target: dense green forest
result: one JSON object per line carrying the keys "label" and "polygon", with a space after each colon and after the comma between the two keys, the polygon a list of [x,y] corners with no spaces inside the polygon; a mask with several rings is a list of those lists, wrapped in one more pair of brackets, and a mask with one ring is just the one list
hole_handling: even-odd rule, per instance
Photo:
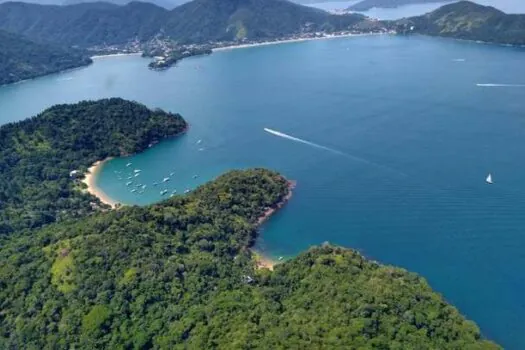
{"label": "dense green forest", "polygon": [[180,43],[206,43],[210,41],[245,39],[269,39],[306,32],[342,30],[348,29],[359,23],[369,21],[360,15],[333,15],[323,11],[282,0],[194,0],[170,11],[148,3],[133,2],[124,6],[119,6],[107,3],[89,3],[67,6],[46,6],[23,3],[8,3],[0,4],[0,29],[24,35],[35,41],[44,42],[53,42],[71,46],[90,47],[101,45],[123,44],[136,40],[143,42],[151,39],[160,34]]}
{"label": "dense green forest", "polygon": [[404,20],[397,23],[404,26],[409,25],[414,25],[414,32],[428,35],[439,36],[504,44],[521,45],[525,45],[525,15],[511,14],[507,14],[492,7],[488,6],[484,6],[468,1],[462,1],[444,6],[428,14],[422,16],[409,18],[408,21]]}
{"label": "dense green forest", "polygon": [[82,173],[94,162],[110,156],[116,156],[138,152],[147,148],[149,144],[181,132],[186,128],[186,124],[180,115],[171,114],[160,110],[153,111],[140,104],[115,98],[91,102],[81,102],[76,104],[55,106],[30,119],[0,127],[0,235],[19,229],[37,227],[70,217],[84,216],[93,210],[92,202],[101,205],[93,196],[80,192],[78,182],[71,179],[70,172],[77,169]]}
{"label": "dense green forest", "polygon": [[30,234],[17,234],[4,241],[0,256],[0,348],[99,349],[302,349],[351,349],[366,348],[389,349],[498,349],[496,345],[481,339],[478,328],[464,318],[431,289],[423,279],[404,270],[368,261],[356,252],[329,246],[315,248],[277,267],[274,271],[256,269],[248,248],[255,238],[257,219],[270,207],[277,205],[289,191],[287,181],[276,173],[266,170],[232,171],[186,196],[179,196],[149,207],[127,207],[78,220],[52,224]]}
{"label": "dense green forest", "polygon": [[75,50],[62,48],[49,45],[36,44],[18,35],[13,34],[0,30],[0,85],[7,84],[56,72],[89,64],[92,62],[90,58]]}

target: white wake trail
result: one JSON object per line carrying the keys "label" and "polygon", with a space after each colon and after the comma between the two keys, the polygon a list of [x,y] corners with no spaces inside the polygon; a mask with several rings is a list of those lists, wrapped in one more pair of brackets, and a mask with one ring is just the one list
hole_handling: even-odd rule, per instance
{"label": "white wake trail", "polygon": [[504,84],[486,83],[482,83],[484,84],[479,83],[475,85],[479,87],[511,87],[524,88],[525,86],[525,84]]}
{"label": "white wake trail", "polygon": [[382,169],[406,177],[407,175],[401,172],[386,166],[381,165],[353,155],[348,154],[332,148],[321,145],[302,139],[293,136],[268,128],[264,128],[264,131],[273,135],[293,141],[304,144],[336,154],[343,156],[358,162],[362,163]]}

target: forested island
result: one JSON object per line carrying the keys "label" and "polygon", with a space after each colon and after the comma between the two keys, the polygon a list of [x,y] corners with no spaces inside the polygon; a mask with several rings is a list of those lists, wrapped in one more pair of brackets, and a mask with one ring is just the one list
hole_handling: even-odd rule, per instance
{"label": "forested island", "polygon": [[0,30],[0,85],[8,84],[57,72],[90,64],[92,60],[84,54],[77,50],[64,48],[57,46],[35,43],[19,35],[13,34]]}
{"label": "forested island", "polygon": [[84,194],[78,181],[72,181],[71,172],[77,171],[74,177],[82,175],[93,162],[113,156],[120,156],[139,152],[161,139],[179,134],[188,126],[180,115],[168,113],[161,110],[151,110],[138,103],[113,98],[92,102],[82,102],[71,105],[58,105],[44,111],[37,116],[20,122],[0,126],[0,235],[26,228],[33,228],[72,217],[81,217],[93,212],[94,208],[103,205],[90,195]]}
{"label": "forested island", "polygon": [[83,170],[95,160],[141,151],[151,143],[182,132],[188,126],[179,115],[151,109],[119,98],[55,106],[28,120],[0,127],[0,189],[3,235],[0,239],[0,349],[30,348],[75,349],[122,348],[147,349],[195,348],[258,349],[293,348],[366,348],[499,349],[497,345],[482,338],[476,324],[466,320],[420,277],[407,271],[368,260],[355,251],[327,245],[314,248],[270,270],[258,269],[251,250],[261,218],[288,198],[291,190],[289,182],[277,173],[262,169],[232,171],[184,196],[177,196],[155,205],[108,210],[82,191],[70,173],[71,168]]}

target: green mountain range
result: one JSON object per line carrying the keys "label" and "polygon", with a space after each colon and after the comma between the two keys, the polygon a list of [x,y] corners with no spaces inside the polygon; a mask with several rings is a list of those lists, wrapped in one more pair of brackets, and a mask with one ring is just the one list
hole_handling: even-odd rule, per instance
{"label": "green mountain range", "polygon": [[89,47],[101,45],[123,44],[134,40],[147,41],[160,34],[181,43],[204,43],[210,41],[229,41],[239,39],[274,39],[282,36],[307,32],[344,30],[366,20],[361,15],[332,15],[324,11],[282,0],[194,0],[170,11],[148,3],[133,2],[124,6],[119,6],[106,3],[86,3],[68,6],[45,6],[23,3],[8,3],[0,4],[0,29],[24,35],[35,41],[59,43],[70,46]]}
{"label": "green mountain range", "polygon": [[414,26],[413,31],[421,34],[487,42],[494,43],[516,45],[525,45],[525,15],[517,14],[507,14],[492,7],[488,6],[484,6],[468,1],[462,1],[452,4],[446,5],[434,11],[422,16],[414,17],[398,22],[398,24],[405,26]]}
{"label": "green mountain range", "polygon": [[45,45],[35,43],[18,35],[5,32],[0,30],[0,85],[7,84],[69,69],[90,64],[91,59],[76,50],[62,48],[54,45]]}
{"label": "green mountain range", "polygon": [[[141,151],[150,143],[183,131],[187,125],[180,116],[119,99],[111,99],[55,106],[28,120],[0,127],[0,200],[11,203],[0,211],[14,214],[1,217],[0,223],[15,230],[0,237],[0,349],[386,349],[499,349],[497,345],[482,339],[476,325],[468,321],[431,289],[424,279],[404,270],[370,261],[354,251],[326,245],[312,249],[270,270],[257,268],[250,248],[257,235],[257,225],[269,208],[277,208],[290,194],[289,182],[275,172],[262,169],[232,171],[184,196],[177,196],[160,203],[144,207],[129,206],[110,211],[89,194],[83,193],[78,178],[69,174],[70,169],[84,170],[95,159]],[[91,210],[81,209],[87,199]],[[50,219],[35,221],[39,216]]]}

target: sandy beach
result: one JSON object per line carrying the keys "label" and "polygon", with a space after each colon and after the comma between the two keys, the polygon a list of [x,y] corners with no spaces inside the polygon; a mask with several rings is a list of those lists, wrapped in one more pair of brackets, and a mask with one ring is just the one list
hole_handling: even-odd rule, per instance
{"label": "sandy beach", "polygon": [[317,40],[323,40],[340,38],[349,37],[353,37],[373,35],[381,35],[384,33],[366,33],[364,34],[350,34],[332,35],[320,37],[306,38],[288,39],[273,41],[264,42],[248,44],[235,45],[216,48],[212,49],[213,52],[229,50],[246,48],[262,46],[284,44],[298,42],[310,41]]}
{"label": "sandy beach", "polygon": [[142,52],[137,52],[139,53],[122,53],[103,55],[98,55],[92,56],[89,58],[96,60],[94,59],[99,59],[116,57],[129,56],[133,56],[142,55]]}
{"label": "sandy beach", "polygon": [[259,269],[265,268],[270,270],[273,271],[274,267],[278,262],[271,259],[266,256],[264,256],[261,252],[254,250],[256,249],[251,249],[254,259],[256,263],[256,268]]}
{"label": "sandy beach", "polygon": [[[268,208],[262,216],[258,220],[257,225],[259,226],[278,210],[282,208],[291,198],[293,193],[293,190],[297,185],[296,181],[288,181],[288,188],[289,190],[287,194],[278,204],[271,208]],[[273,270],[274,266],[280,262],[274,260],[263,254],[263,253],[252,248],[251,251],[254,257],[258,269],[265,268]]]}
{"label": "sandy beach", "polygon": [[95,162],[88,170],[89,171],[85,174],[85,178],[81,181],[87,185],[87,192],[98,198],[102,203],[109,205],[114,209],[119,203],[108,196],[99,188],[96,185],[96,180],[97,176],[105,162],[109,161],[112,158],[107,158],[106,160],[100,161]]}

